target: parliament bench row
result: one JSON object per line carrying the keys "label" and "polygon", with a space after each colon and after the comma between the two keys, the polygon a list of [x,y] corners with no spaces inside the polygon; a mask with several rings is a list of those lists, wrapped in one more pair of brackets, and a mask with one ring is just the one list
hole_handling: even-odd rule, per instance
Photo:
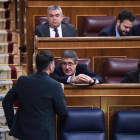
{"label": "parliament bench row", "polygon": [[[61,119],[62,136],[62,140],[75,140],[80,139],[82,140],[87,139],[91,139],[106,140],[106,131],[104,115],[103,111],[101,109],[97,109],[82,108],[78,109],[68,109],[67,113],[65,117],[63,117],[63,122]],[[132,140],[136,140],[140,139],[140,131],[139,133],[140,125],[140,111],[124,110],[120,110],[122,111],[117,111],[115,114],[113,126],[114,130],[113,131],[113,140],[125,140],[127,137],[127,140],[134,139]]]}
{"label": "parliament bench row", "polygon": [[[104,28],[110,25],[111,24],[116,23],[117,19],[118,18],[114,15],[110,16],[84,16],[83,20],[82,35],[84,37],[93,37],[98,36],[99,32]],[[43,24],[47,22],[47,15],[45,16],[34,16],[34,21],[35,21],[33,26],[34,30],[36,26]],[[135,16],[136,19],[135,20],[133,26],[140,24],[140,16]],[[71,23],[70,18],[68,17],[64,17],[63,20],[63,22]]]}
{"label": "parliament bench row", "polygon": [[[124,77],[127,72],[134,71],[138,70],[138,68],[137,64],[139,60],[140,59],[133,59],[117,58],[107,58],[105,63],[104,76],[102,77],[104,81],[104,83],[120,83],[121,81]],[[87,65],[88,69],[92,70],[90,59],[85,58],[83,59],[78,59],[79,64],[80,63],[83,63]],[[60,62],[61,64],[61,59],[56,59],[55,61],[55,65],[59,64]]]}

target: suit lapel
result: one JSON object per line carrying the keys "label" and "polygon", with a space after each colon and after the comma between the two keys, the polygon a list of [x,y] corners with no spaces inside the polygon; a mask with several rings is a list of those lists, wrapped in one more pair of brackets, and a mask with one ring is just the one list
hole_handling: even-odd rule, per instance
{"label": "suit lapel", "polygon": [[62,37],[69,37],[69,34],[65,25],[66,24],[61,23],[62,33]]}
{"label": "suit lapel", "polygon": [[44,30],[45,32],[45,37],[50,37],[50,35],[49,24],[47,23]]}

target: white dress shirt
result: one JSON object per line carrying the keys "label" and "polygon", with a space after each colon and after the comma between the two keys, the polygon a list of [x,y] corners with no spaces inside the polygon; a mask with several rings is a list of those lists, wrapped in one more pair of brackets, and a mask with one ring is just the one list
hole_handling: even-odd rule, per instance
{"label": "white dress shirt", "polygon": [[[68,83],[72,84],[71,80],[71,76],[69,76],[67,80],[67,84]],[[93,77],[97,80],[95,82],[96,84],[100,83],[98,79],[95,77]],[[76,69],[73,75],[74,77],[76,73]],[[74,83],[73,82],[73,84],[74,84]]]}
{"label": "white dress shirt", "polygon": [[[55,33],[54,28],[49,27],[50,33],[50,37],[55,37]],[[60,26],[56,29],[58,29],[59,37],[62,37],[62,32],[61,23]]]}

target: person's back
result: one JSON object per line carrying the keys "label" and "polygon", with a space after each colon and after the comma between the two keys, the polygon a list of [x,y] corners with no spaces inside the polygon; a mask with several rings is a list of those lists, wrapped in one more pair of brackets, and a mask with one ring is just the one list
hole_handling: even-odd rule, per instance
{"label": "person's back", "polygon": [[[34,140],[55,140],[55,112],[59,115],[65,115],[67,110],[67,108],[65,100],[65,96],[64,96],[62,87],[60,83],[49,77],[49,74],[44,71],[39,71],[36,73],[31,75],[25,76],[21,76],[11,90],[8,92],[3,101],[3,105],[8,125],[11,130],[10,131],[9,135],[11,135],[22,140],[29,140],[27,139]],[[8,108],[12,106],[12,105],[18,98],[19,100],[19,104],[18,109],[15,116],[13,116],[13,110]],[[53,64],[51,72],[54,70]]]}

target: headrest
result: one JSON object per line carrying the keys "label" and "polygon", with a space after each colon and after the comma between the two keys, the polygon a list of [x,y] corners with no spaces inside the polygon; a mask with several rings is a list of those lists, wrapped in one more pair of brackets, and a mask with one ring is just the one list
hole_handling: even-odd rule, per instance
{"label": "headrest", "polygon": [[62,131],[69,132],[74,132],[78,131],[76,132],[85,131],[97,131],[95,132],[101,131],[105,132],[105,128],[104,115],[103,111],[100,109],[68,109],[65,119],[64,124]]}
{"label": "headrest", "polygon": [[[37,17],[35,22],[35,26],[37,26],[45,23],[48,22],[47,17],[48,16],[39,16],[41,17]],[[63,20],[61,21],[68,23],[70,23],[70,18],[68,17],[63,17]]]}
{"label": "headrest", "polygon": [[107,76],[112,76],[116,77],[114,76],[119,77],[124,77],[127,72],[134,71],[138,69],[137,63],[139,59],[131,59],[115,58],[107,58],[106,61],[105,69],[104,73],[104,77]]}
{"label": "headrest", "polygon": [[126,110],[124,111],[118,111],[115,113],[114,126],[114,132],[117,133],[129,133],[133,134],[131,133],[136,133],[140,134],[140,111],[130,111]]}
{"label": "headrest", "polygon": [[85,16],[83,20],[83,36],[98,36],[98,33],[104,28],[111,24],[116,23],[116,16]]}

